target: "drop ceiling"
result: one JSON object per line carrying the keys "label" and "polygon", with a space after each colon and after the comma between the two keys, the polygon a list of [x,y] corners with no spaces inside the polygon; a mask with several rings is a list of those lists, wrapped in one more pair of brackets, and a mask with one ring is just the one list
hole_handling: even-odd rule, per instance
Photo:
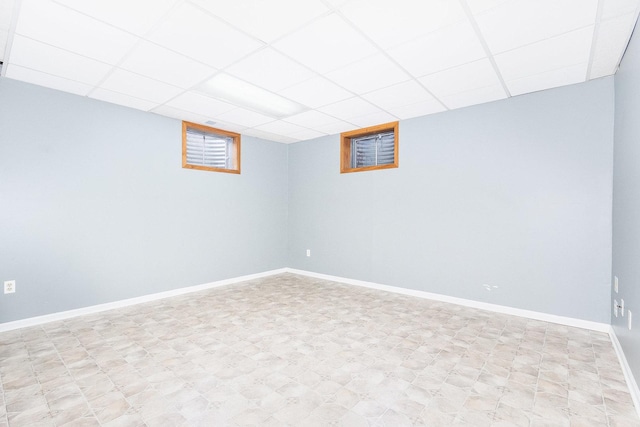
{"label": "drop ceiling", "polygon": [[175,118],[201,123],[212,123],[221,128],[284,143],[289,143],[382,123],[440,112],[615,74],[638,17],[640,0],[90,0],[0,0],[0,55],[3,76]]}

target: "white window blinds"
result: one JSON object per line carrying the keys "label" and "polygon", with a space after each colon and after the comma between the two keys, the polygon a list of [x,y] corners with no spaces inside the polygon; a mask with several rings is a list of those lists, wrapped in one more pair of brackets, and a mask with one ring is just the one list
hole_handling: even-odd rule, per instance
{"label": "white window blinds", "polygon": [[395,149],[394,132],[390,131],[382,133],[353,138],[351,140],[351,168],[357,168],[390,164],[394,164]]}
{"label": "white window blinds", "polygon": [[233,147],[233,138],[228,136],[211,133],[188,127],[186,131],[186,160],[188,165],[202,166],[226,169],[233,169],[233,164],[232,152],[234,152]]}

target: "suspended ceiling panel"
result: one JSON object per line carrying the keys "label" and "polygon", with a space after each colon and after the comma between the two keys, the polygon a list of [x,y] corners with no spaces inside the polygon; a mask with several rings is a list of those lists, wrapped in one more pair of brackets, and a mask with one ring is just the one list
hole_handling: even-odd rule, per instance
{"label": "suspended ceiling panel", "polygon": [[639,0],[210,0],[0,0],[0,55],[3,76],[175,118],[202,123],[286,143],[294,142],[362,127],[474,105],[615,74],[638,17]]}

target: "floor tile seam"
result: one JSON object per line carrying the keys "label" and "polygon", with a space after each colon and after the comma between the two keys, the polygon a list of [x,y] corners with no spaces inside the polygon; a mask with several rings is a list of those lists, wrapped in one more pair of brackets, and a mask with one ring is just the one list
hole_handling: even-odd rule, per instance
{"label": "floor tile seam", "polygon": [[[532,405],[530,423],[530,427],[533,424],[535,415],[535,408],[537,399],[539,383],[540,379],[540,366],[538,366],[535,389],[534,390],[534,397]],[[547,341],[547,330],[545,327],[545,331],[542,346],[543,350],[545,346]],[[543,353],[541,360],[541,364],[544,358],[544,354]]]}
{"label": "floor tile seam", "polygon": [[[607,427],[612,427],[610,421],[609,410],[608,410],[606,402],[603,391],[602,376],[601,378],[600,368],[598,365],[597,360],[594,364],[598,377],[598,383],[600,391],[602,402],[605,412],[605,416],[607,424]],[[596,351],[595,353],[595,348],[593,348],[593,342],[591,339],[591,347],[593,352],[595,357]]]}
{"label": "floor tile seam", "polygon": [[[62,363],[67,371],[67,373],[72,380],[73,378],[73,383],[78,389],[82,395],[83,399],[96,422],[101,426],[103,425],[98,418],[93,408],[89,402],[89,400],[82,389],[78,384],[78,380],[76,378],[71,372],[60,352],[55,344],[53,344],[59,359]],[[44,394],[44,389],[42,395],[44,396],[46,402],[49,409],[49,413],[51,414],[51,418],[54,418],[53,410],[51,408],[47,399]],[[94,360],[99,368],[98,363]],[[82,346],[83,350],[87,350]],[[42,385],[40,387],[42,390]]]}
{"label": "floor tile seam", "polygon": [[[494,422],[497,415],[497,413],[500,402],[504,396],[506,387],[501,387],[501,396],[497,400],[494,407],[493,414],[491,418],[492,423]],[[502,336],[507,328],[507,322],[504,322],[499,336]],[[480,370],[483,371],[488,361],[486,360],[490,357],[491,353],[489,353],[482,366]],[[498,344],[496,341],[492,348],[492,352]],[[511,375],[512,371],[510,366],[508,379]],[[479,375],[476,379],[476,383],[479,377]],[[513,365],[513,360],[512,363]],[[468,396],[467,399],[468,401]]]}
{"label": "floor tile seam", "polygon": [[2,400],[5,410],[5,414],[4,415],[0,420],[1,422],[4,418],[4,421],[8,427],[8,413],[6,409],[6,397],[4,392],[4,388],[1,380],[0,382],[0,391],[2,395]]}
{"label": "floor tile seam", "polygon": [[[67,364],[61,354],[57,346],[50,337],[46,330],[42,327],[40,327],[47,336],[52,344],[59,359],[64,366],[69,376],[73,381],[74,385],[77,387],[95,420],[101,427],[102,425],[88,399],[84,392],[80,387],[77,380],[75,376],[73,376]],[[42,389],[42,386],[38,380],[39,383],[48,408],[52,418],[54,417],[53,412],[49,404],[49,402],[46,398]],[[66,321],[62,321],[62,323],[69,332],[73,335],[70,329],[68,329],[68,325]],[[86,353],[86,350],[82,344],[80,343],[83,349]],[[99,366],[97,362],[92,358],[98,367]]]}
{"label": "floor tile seam", "polygon": [[[47,405],[47,408],[49,408],[49,413],[52,414],[50,409],[43,390],[42,385],[34,369],[30,351],[23,338],[21,333],[22,343],[24,348],[27,352],[27,358],[30,370],[31,370],[31,377],[35,379],[40,389],[40,394]],[[4,397],[4,402],[7,421],[7,425],[9,425],[9,412],[7,409],[6,393]],[[4,391],[4,385],[3,388]],[[40,329],[42,328],[37,328]]]}
{"label": "floor tile seam", "polygon": [[594,340],[590,339],[591,346],[591,350],[594,356],[594,361],[593,365],[595,366],[598,377],[598,384],[600,391],[600,396],[602,399],[602,405],[604,408],[604,414],[607,421],[607,427],[611,427],[611,424],[609,415],[609,411],[607,408],[607,402],[604,396],[604,389],[602,386],[602,377],[600,374],[600,368],[597,361],[596,354],[596,350],[593,346],[593,341]]}

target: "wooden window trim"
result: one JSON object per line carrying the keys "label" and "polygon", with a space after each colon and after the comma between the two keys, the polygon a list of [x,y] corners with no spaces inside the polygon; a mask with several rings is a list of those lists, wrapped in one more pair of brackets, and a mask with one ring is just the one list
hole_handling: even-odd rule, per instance
{"label": "wooden window trim", "polygon": [[[341,140],[341,154],[340,173],[346,173],[359,172],[384,169],[398,168],[399,162],[399,121],[384,124],[355,130],[341,133],[340,142]],[[390,164],[371,166],[356,168],[351,168],[351,142],[352,138],[357,138],[388,131],[393,131],[394,135],[394,162]]]}
{"label": "wooden window trim", "polygon": [[[182,168],[228,173],[241,174],[241,136],[240,134],[211,127],[195,123],[183,121],[182,124]],[[197,129],[206,132],[223,135],[233,138],[233,145],[235,152],[233,168],[230,169],[188,164],[187,161],[187,128]]]}

